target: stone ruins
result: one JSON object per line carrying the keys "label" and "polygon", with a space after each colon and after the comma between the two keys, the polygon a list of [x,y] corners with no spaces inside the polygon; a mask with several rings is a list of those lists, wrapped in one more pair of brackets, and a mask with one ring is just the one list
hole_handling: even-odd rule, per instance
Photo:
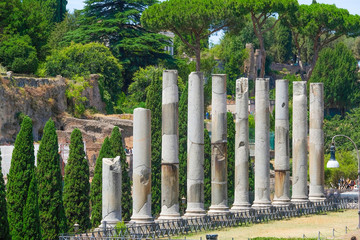
{"label": "stone ruins", "polygon": [[[270,128],[269,95],[269,79],[257,78],[255,83],[255,198],[252,207],[249,200],[249,181],[248,176],[249,160],[249,143],[248,104],[249,96],[248,77],[236,80],[236,106],[235,125],[236,129],[235,152],[235,197],[233,206],[229,210],[227,191],[227,121],[226,98],[226,75],[218,74],[212,76],[212,118],[211,141],[211,205],[207,213],[204,207],[204,84],[203,74],[199,72],[192,72],[189,77],[188,103],[187,190],[187,208],[183,217],[201,217],[207,214],[212,215],[245,211],[251,208],[255,209],[286,206],[310,201],[317,202],[325,200],[324,189],[324,136],[323,129],[324,107],[323,83],[310,83],[309,157],[310,167],[310,177],[309,196],[307,185],[308,126],[307,119],[307,95],[306,82],[293,82],[293,151],[292,196],[290,196],[289,109],[289,80],[276,80],[275,140],[275,192],[273,202],[270,198],[270,149],[269,132]],[[162,188],[161,213],[157,221],[180,219],[179,203],[178,102],[177,71],[167,69],[163,74],[162,109]],[[138,108],[134,110],[133,137],[133,215],[130,222],[140,224],[154,222],[151,210],[151,110]],[[120,193],[117,186],[122,185],[117,172],[119,160],[103,159],[103,173],[110,176],[103,176],[103,221],[107,221],[108,214],[114,212],[114,219],[121,219],[118,214],[121,213]]]}

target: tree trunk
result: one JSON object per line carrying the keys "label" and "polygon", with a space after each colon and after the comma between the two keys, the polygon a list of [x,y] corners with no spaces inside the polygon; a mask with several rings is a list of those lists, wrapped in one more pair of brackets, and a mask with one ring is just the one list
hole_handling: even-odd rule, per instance
{"label": "tree trunk", "polygon": [[261,52],[261,67],[260,76],[258,77],[263,78],[264,78],[265,74],[266,55],[266,49],[265,51],[264,41],[262,33],[259,33],[260,50]]}
{"label": "tree trunk", "polygon": [[195,51],[196,57],[196,71],[199,72],[201,71],[201,49],[200,40],[197,40],[196,43]]}
{"label": "tree trunk", "polygon": [[312,63],[306,75],[306,81],[309,81],[312,75],[314,69],[316,65],[316,64],[319,54],[320,49],[318,49],[314,51],[314,55],[313,58]]}

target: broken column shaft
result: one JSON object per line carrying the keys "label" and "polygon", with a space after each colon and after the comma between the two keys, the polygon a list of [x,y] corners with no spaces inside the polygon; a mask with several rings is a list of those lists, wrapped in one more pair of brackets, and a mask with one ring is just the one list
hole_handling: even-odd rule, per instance
{"label": "broken column shaft", "polygon": [[208,214],[215,214],[228,212],[227,183],[227,109],[226,96],[226,75],[222,74],[212,75],[212,112],[211,145],[211,205]]}

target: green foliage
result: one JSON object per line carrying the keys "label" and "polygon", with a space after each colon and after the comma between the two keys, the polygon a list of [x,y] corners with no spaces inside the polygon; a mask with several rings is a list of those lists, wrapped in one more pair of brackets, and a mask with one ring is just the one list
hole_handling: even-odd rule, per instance
{"label": "green foliage", "polygon": [[127,227],[125,223],[123,222],[125,221],[120,221],[122,222],[118,222],[115,227],[116,232],[118,233],[118,236],[116,236],[116,234],[113,236],[116,237],[121,237],[125,235],[127,230]]}
{"label": "green foliage", "polygon": [[235,185],[234,187],[235,179],[235,126],[234,117],[232,113],[231,112],[227,112],[227,159],[228,163],[227,165],[228,175],[227,173],[228,179],[228,184],[227,182],[228,190],[228,199],[233,202],[234,197],[234,193]]}
{"label": "green foliage", "polygon": [[355,41],[355,43],[352,50],[353,50],[354,55],[356,59],[356,60],[360,60],[360,37],[357,37]]}
{"label": "green foliage", "polygon": [[38,240],[42,239],[41,237],[40,220],[39,216],[38,195],[38,190],[36,176],[36,172],[34,171],[33,170],[32,177],[28,191],[28,194],[25,207],[23,211],[23,239]]}
{"label": "green foliage", "polygon": [[102,216],[102,166],[103,158],[110,158],[114,155],[110,141],[111,140],[107,137],[106,137],[103,143],[96,161],[94,173],[94,177],[93,177],[90,189],[90,199],[92,211],[91,214],[91,224],[93,228],[95,228],[99,226],[101,222]]}
{"label": "green foliage", "polygon": [[27,35],[23,36],[15,35],[14,36],[6,35],[0,42],[0,63],[8,68],[8,70],[14,71],[16,73],[33,73],[36,71],[38,64],[38,60],[36,51],[35,47],[32,46],[30,37]]}
{"label": "green foliage", "polygon": [[275,26],[272,33],[273,33],[273,41],[274,41],[269,50],[269,55],[273,57],[274,61],[277,63],[285,63],[292,59],[292,52],[293,48],[292,43],[292,33],[290,28],[281,22]]}
{"label": "green foliage", "polygon": [[85,157],[84,144],[82,139],[82,135],[79,129],[74,129],[71,135],[70,144],[69,149],[70,147],[68,162],[65,168],[64,191],[63,197],[65,212],[68,222],[68,226],[70,231],[74,231],[73,227],[75,223],[80,224],[79,229],[83,231],[90,227],[89,210],[89,193],[90,189],[89,176],[89,168],[88,163]]}
{"label": "green foliage", "polygon": [[105,45],[98,43],[91,43],[87,44],[72,44],[68,47],[58,50],[53,51],[51,55],[46,60],[45,66],[47,74],[51,76],[61,75],[67,78],[72,78],[78,76],[87,77],[91,74],[99,74],[103,77],[99,81],[99,85],[102,97],[106,104],[109,113],[113,112],[113,106],[117,99],[117,97],[120,92],[123,85],[122,66]]}
{"label": "green foliage", "polygon": [[39,193],[38,194],[39,212],[41,227],[41,231],[43,239],[57,239],[60,233],[66,232],[66,221],[62,198],[62,178],[60,166],[60,159],[58,145],[58,138],[54,122],[50,118],[45,125],[37,157],[37,177]]}
{"label": "green foliage", "polygon": [[344,44],[340,43],[333,48],[327,48],[321,51],[320,55],[310,81],[313,82],[320,82],[324,83],[325,108],[334,108],[334,107],[342,109],[342,112],[360,102],[360,93],[357,72],[357,62],[354,57],[352,51],[347,48]]}
{"label": "green foliage", "polygon": [[1,150],[0,152],[0,239],[8,240],[12,239],[10,237],[10,233],[9,226],[7,210],[6,199],[5,185],[1,167],[2,158],[1,157]]}
{"label": "green foliage", "polygon": [[30,183],[33,176],[35,159],[34,154],[34,150],[32,128],[32,120],[27,116],[25,116],[22,122],[20,131],[16,138],[14,149],[12,155],[11,164],[8,176],[7,191],[7,202],[8,218],[12,240],[23,239],[24,235],[23,230],[23,222],[24,210],[27,200]]}
{"label": "green foliage", "polygon": [[75,80],[71,81],[67,84],[67,88],[65,94],[68,99],[69,99],[70,105],[70,110],[74,115],[76,117],[80,117],[84,114],[85,110],[85,103],[88,99],[84,96],[82,94],[85,89],[91,86],[90,85],[83,77],[75,77]]}
{"label": "green foliage", "polygon": [[208,131],[205,127],[204,130],[204,204],[205,208],[206,208],[210,207],[211,203],[211,139]]}
{"label": "green foliage", "polygon": [[132,187],[131,189],[132,183],[129,174],[129,168],[128,164],[126,160],[126,156],[125,154],[122,136],[120,131],[118,127],[114,127],[111,134],[110,142],[112,150],[114,154],[114,158],[116,156],[120,156],[120,159],[122,171],[122,196],[121,200],[122,206],[122,219],[125,221],[129,221],[132,214],[132,197],[131,193]]}
{"label": "green foliage", "polygon": [[152,208],[153,216],[157,216],[160,212],[161,208],[161,164],[162,128],[161,130],[162,122],[162,76],[159,72],[157,77],[154,78],[148,88],[146,102],[146,106],[151,112],[151,166],[152,194]]}

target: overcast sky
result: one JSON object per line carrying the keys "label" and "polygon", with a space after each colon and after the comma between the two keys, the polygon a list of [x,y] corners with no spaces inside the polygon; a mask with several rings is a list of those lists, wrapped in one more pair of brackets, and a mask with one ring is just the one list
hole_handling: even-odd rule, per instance
{"label": "overcast sky", "polygon": [[[342,8],[348,9],[348,11],[352,14],[359,14],[360,16],[360,5],[359,0],[317,0],[318,3],[335,4],[337,7]],[[73,12],[75,8],[76,9],[81,10],[84,6],[84,4],[82,0],[68,0],[67,9],[71,12]],[[210,42],[217,44],[222,35],[221,33],[216,36],[212,36],[210,39]],[[312,0],[299,0],[297,1],[301,4],[311,4]]]}

